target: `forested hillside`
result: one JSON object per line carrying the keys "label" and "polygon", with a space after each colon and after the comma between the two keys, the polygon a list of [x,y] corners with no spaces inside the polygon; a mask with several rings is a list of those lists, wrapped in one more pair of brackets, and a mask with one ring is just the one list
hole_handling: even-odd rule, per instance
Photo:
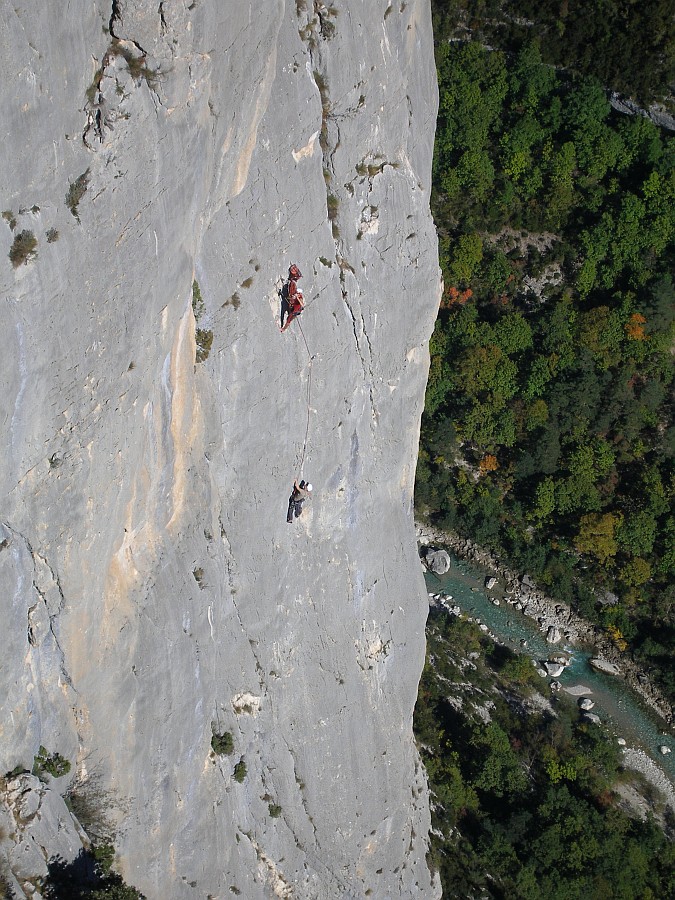
{"label": "forested hillside", "polygon": [[663,102],[672,109],[672,95],[675,84],[675,34],[673,28],[673,6],[670,0],[537,0],[432,0],[435,11],[435,32],[437,41],[455,34],[459,23],[485,44],[516,53],[524,41],[537,37],[544,62],[575,73],[594,77],[603,85],[646,104],[655,101]]}
{"label": "forested hillside", "polygon": [[664,813],[660,798],[634,774],[622,770],[618,744],[601,728],[580,718],[573,700],[559,695],[551,707],[533,688],[540,680],[527,656],[516,656],[481,633],[476,625],[439,611],[431,614],[427,632],[429,661],[422,677],[415,718],[416,733],[432,790],[432,828],[429,861],[441,876],[444,898],[492,897],[507,900],[576,900],[590,898],[654,900],[671,896],[675,890],[675,848],[654,818],[642,820],[624,809],[621,795],[636,798],[635,786],[649,798],[640,802],[644,812]]}
{"label": "forested hillside", "polygon": [[[624,55],[660,45],[659,56],[642,67],[645,83],[634,82],[634,96],[665,96],[672,73],[673,22],[663,3],[628,4],[609,0],[575,20],[572,0],[564,4],[467,3],[463,20],[481,36],[490,24],[491,50],[464,28],[456,30],[459,4],[435,3],[436,47],[440,100],[434,174],[434,213],[439,234],[445,290],[431,346],[432,358],[416,485],[418,511],[440,526],[459,531],[494,549],[558,597],[605,627],[623,651],[632,653],[675,695],[672,656],[675,645],[675,518],[673,514],[675,431],[672,420],[674,320],[675,140],[645,118],[624,116],[610,109],[607,89],[631,89]],[[515,26],[512,15],[517,5],[520,17],[537,16],[541,27]],[[619,19],[614,41],[607,42],[598,32]],[[582,26],[591,49],[579,56]],[[554,19],[562,8],[568,10],[563,29]]]}

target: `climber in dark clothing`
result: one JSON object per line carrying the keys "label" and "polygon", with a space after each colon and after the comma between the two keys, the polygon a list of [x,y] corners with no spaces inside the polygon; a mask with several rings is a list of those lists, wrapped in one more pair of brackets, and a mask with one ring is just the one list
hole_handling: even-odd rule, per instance
{"label": "climber in dark clothing", "polygon": [[302,512],[303,505],[305,500],[309,499],[312,491],[312,484],[301,479],[299,485],[296,479],[292,493],[289,499],[289,503],[287,517],[287,523],[292,523],[294,518],[297,518]]}

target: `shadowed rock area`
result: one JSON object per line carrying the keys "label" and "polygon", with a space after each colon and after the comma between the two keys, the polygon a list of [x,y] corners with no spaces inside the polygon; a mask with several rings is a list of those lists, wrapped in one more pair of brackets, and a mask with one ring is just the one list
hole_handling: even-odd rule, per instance
{"label": "shadowed rock area", "polygon": [[[0,675],[5,692],[0,729],[0,772],[31,768],[41,747],[71,762],[69,773],[0,780],[0,873],[17,896],[27,896],[55,858],[66,866],[78,858],[87,839],[61,798],[67,792],[84,828],[114,837],[119,873],[150,898],[373,898],[439,896],[425,861],[429,816],[426,782],[412,738],[412,712],[423,662],[427,605],[412,521],[413,484],[430,337],[440,294],[435,234],[429,211],[430,171],[437,98],[428,0],[318,3],[233,0],[72,0],[68,4],[0,3],[2,160],[0,415],[3,465],[0,469]],[[280,288],[292,261],[302,269],[305,312],[280,334]],[[313,481],[313,496],[292,526],[285,522],[290,490],[300,476]],[[212,735],[231,735],[231,753],[212,751]]]}

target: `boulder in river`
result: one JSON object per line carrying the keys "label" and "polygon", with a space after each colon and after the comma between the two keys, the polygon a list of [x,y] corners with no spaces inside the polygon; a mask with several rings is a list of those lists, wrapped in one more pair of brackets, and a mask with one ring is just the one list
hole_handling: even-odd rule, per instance
{"label": "boulder in river", "polygon": [[560,691],[562,687],[562,685],[560,681],[555,680],[550,683],[550,689],[551,691],[556,693]]}
{"label": "boulder in river", "polygon": [[548,658],[550,662],[559,664],[565,667],[569,665],[571,661],[570,657],[564,653],[551,653]]}
{"label": "boulder in river", "polygon": [[660,745],[659,750],[662,755],[666,755],[671,753],[671,748],[665,745]]}
{"label": "boulder in river", "polygon": [[488,590],[492,589],[497,583],[497,579],[493,576],[491,576],[486,578],[485,582],[485,586]]}
{"label": "boulder in river", "polygon": [[564,666],[558,663],[549,660],[544,663],[544,667],[550,676],[556,678],[560,676],[564,670]]}
{"label": "boulder in river", "polygon": [[626,741],[624,738],[620,737],[617,740],[617,744],[620,746],[625,747],[626,745]]}
{"label": "boulder in river", "polygon": [[592,691],[589,687],[581,685],[572,685],[564,688],[565,692],[572,696],[581,697],[592,693]]}
{"label": "boulder in river", "polygon": [[589,664],[598,671],[611,675],[619,675],[619,669],[612,663],[601,658],[589,658]]}
{"label": "boulder in river", "polygon": [[561,639],[561,633],[559,629],[555,626],[551,625],[547,630],[546,641],[553,644],[558,643]]}
{"label": "boulder in river", "polygon": [[590,698],[584,697],[579,700],[579,706],[581,710],[585,711],[589,711],[594,708],[595,703]]}
{"label": "boulder in river", "polygon": [[597,725],[601,725],[601,720],[599,716],[591,712],[585,712],[584,715],[584,719],[587,721]]}
{"label": "boulder in river", "polygon": [[426,548],[424,555],[424,561],[428,569],[438,575],[446,574],[449,571],[451,563],[448,553],[443,549]]}

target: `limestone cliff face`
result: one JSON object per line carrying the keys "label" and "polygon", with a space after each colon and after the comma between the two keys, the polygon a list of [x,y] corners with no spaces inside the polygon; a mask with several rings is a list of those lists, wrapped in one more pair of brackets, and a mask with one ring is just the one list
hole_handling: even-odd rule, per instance
{"label": "limestone cliff face", "polygon": [[[53,854],[72,859],[80,847],[78,832],[59,796],[70,786],[99,810],[116,834],[119,871],[150,897],[429,897],[437,894],[425,861],[429,801],[410,728],[424,652],[425,596],[412,523],[413,481],[428,354],[440,283],[429,199],[436,93],[429,0],[337,0],[330,4],[285,0],[72,0],[67,4],[3,1],[0,7],[2,159],[0,416],[4,463],[0,469],[0,670],[5,693],[0,728],[0,773],[31,764],[41,745],[73,762],[71,772],[46,789],[27,776],[1,783],[0,844],[6,878],[19,897]],[[279,286],[292,260],[303,270],[306,311],[284,334],[279,333]],[[314,483],[314,497],[292,527],[285,519],[292,479],[302,475]],[[211,750],[212,733],[231,732],[235,752],[217,756]],[[247,773],[241,782],[232,773],[242,759]]]}

